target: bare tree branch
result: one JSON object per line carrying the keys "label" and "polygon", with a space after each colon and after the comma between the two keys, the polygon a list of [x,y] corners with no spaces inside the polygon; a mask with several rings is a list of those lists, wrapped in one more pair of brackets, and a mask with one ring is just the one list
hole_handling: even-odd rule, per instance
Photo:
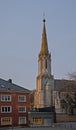
{"label": "bare tree branch", "polygon": [[76,72],[72,72],[74,73],[68,73],[69,79],[74,80],[76,81]]}

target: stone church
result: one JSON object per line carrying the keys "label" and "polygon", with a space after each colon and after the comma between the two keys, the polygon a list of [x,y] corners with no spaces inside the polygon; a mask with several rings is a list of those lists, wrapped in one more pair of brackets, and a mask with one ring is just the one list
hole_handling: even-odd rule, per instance
{"label": "stone church", "polygon": [[[38,57],[38,74],[36,78],[36,89],[34,95],[34,107],[38,108],[42,108],[47,107],[55,106],[55,110],[57,114],[61,114],[61,117],[58,118],[61,119],[65,117],[62,117],[63,114],[63,116],[65,115],[67,121],[70,119],[66,116],[69,115],[75,115],[76,113],[76,81],[63,79],[64,80],[58,79],[54,79],[54,76],[52,75],[51,60],[51,53],[49,53],[47,38],[46,30],[45,19],[43,19],[43,28],[42,33],[41,46],[40,51]],[[76,121],[76,117],[75,116],[73,120],[73,116],[71,120],[72,121]]]}
{"label": "stone church", "polygon": [[36,89],[35,96],[34,100],[35,98],[34,103],[35,107],[39,108],[44,107],[50,107],[53,103],[53,98],[52,100],[53,95],[52,95],[54,87],[54,79],[52,74],[51,73],[51,53],[49,53],[47,40],[46,31],[45,22],[45,18],[43,21],[43,29],[42,36],[41,47],[40,52],[38,56],[38,75],[36,79]]}

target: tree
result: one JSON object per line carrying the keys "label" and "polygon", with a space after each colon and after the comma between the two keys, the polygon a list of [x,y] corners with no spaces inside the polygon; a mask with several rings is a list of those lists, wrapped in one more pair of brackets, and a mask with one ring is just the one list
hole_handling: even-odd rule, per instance
{"label": "tree", "polygon": [[30,94],[30,108],[33,108],[34,106],[34,96],[35,90],[32,90]]}
{"label": "tree", "polygon": [[69,79],[72,80],[76,81],[76,72],[71,72],[73,73],[68,73]]}

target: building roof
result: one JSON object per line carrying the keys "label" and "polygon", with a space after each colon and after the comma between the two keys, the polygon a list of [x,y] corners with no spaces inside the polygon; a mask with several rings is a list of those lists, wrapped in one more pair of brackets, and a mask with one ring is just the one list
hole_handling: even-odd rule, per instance
{"label": "building roof", "polygon": [[58,79],[54,79],[54,90],[57,91],[76,91],[76,81],[72,80]]}
{"label": "building roof", "polygon": [[12,84],[12,80],[11,79],[7,80],[1,79],[0,77],[0,91],[5,91],[9,90],[19,92],[24,92],[29,93],[31,91],[25,88],[20,86],[13,83]]}

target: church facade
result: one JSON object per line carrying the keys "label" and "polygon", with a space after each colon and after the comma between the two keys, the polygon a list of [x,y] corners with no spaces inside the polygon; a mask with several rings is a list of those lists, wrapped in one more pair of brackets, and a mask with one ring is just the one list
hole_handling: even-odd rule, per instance
{"label": "church facade", "polygon": [[[45,22],[45,18],[43,21],[43,28],[42,33],[41,46],[40,51],[38,57],[38,74],[36,78],[36,89],[34,95],[34,107],[37,108],[42,108],[46,107],[55,106],[55,109],[56,113],[61,115],[61,118],[64,114],[67,119],[68,122],[69,120],[69,117],[66,117],[66,115],[76,115],[76,81],[74,81],[63,79],[65,80],[58,79],[54,79],[54,76],[52,75],[51,62],[51,53],[49,53],[47,38]],[[76,117],[75,116],[71,118],[70,117],[71,121],[76,121]],[[58,118],[60,119],[60,117]],[[62,117],[61,119],[62,121]],[[63,118],[64,120],[64,117]]]}
{"label": "church facade", "polygon": [[34,107],[32,108],[31,109],[29,113],[28,112],[30,125],[32,127],[37,126],[35,127],[46,126],[52,126],[52,125],[55,121],[55,107],[53,105],[53,95],[54,83],[54,79],[52,74],[51,73],[51,54],[49,53],[47,40],[46,31],[45,22],[45,18],[43,21],[43,29],[42,36],[41,47],[40,52],[38,56],[38,74],[36,80],[36,89],[34,93]]}

